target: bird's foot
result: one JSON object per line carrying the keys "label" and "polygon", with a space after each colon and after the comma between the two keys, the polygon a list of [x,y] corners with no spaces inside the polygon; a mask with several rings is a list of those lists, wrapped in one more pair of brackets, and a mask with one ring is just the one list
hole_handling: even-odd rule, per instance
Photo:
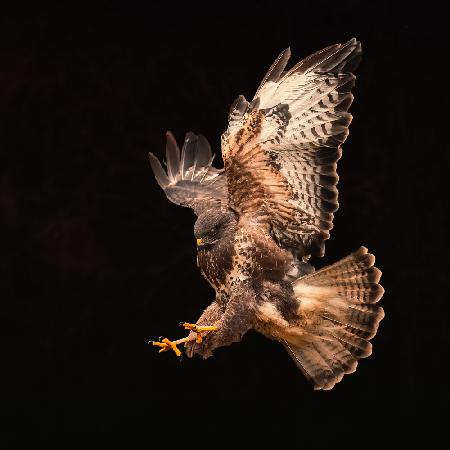
{"label": "bird's foot", "polygon": [[180,339],[179,339],[175,341],[172,341],[166,338],[162,338],[161,337],[159,341],[148,341],[154,346],[156,346],[161,347],[159,351],[159,353],[164,352],[172,349],[179,358],[182,354],[181,350],[176,347],[180,344],[193,340],[188,337]]}
{"label": "bird's foot", "polygon": [[188,330],[192,331],[196,333],[196,343],[202,343],[203,339],[201,333],[214,331],[218,330],[216,326],[200,326],[195,324],[191,324],[186,322],[181,322],[180,325],[184,327],[187,331]]}
{"label": "bird's foot", "polygon": [[217,330],[217,326],[199,326],[195,324],[191,324],[186,322],[181,322],[180,325],[187,329],[197,334],[195,335],[191,334],[187,337],[172,341],[167,338],[160,337],[159,341],[148,341],[154,346],[160,347],[159,353],[172,350],[179,358],[182,354],[181,350],[177,346],[195,340],[196,343],[202,343],[203,339],[201,333],[209,332]]}

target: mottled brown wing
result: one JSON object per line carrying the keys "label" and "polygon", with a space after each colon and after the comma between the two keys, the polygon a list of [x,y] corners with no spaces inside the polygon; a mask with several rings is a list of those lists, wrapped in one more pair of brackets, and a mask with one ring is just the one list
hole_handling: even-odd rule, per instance
{"label": "mottled brown wing", "polygon": [[149,153],[150,163],[156,179],[170,201],[181,206],[192,208],[198,216],[206,209],[226,207],[228,193],[226,179],[222,169],[217,169],[212,166],[213,159],[210,146],[205,137],[191,133],[187,133],[181,154],[173,135],[168,131],[167,135],[166,156],[167,173],[163,168],[158,159],[153,154]]}
{"label": "mottled brown wing", "polygon": [[302,255],[314,254],[322,256],[324,252],[324,241],[329,238],[329,231],[332,227],[333,213],[338,209],[336,164],[341,155],[341,144],[345,141],[352,116],[347,112],[353,100],[351,92],[355,78],[351,71],[355,69],[360,59],[361,49],[360,43],[353,39],[343,45],[337,44],[322,50],[304,59],[287,72],[283,72],[290,54],[289,48],[281,54],[269,70],[251,103],[241,96],[233,104],[230,112],[228,129],[222,136],[222,151],[229,190],[229,205],[241,214],[250,215],[266,226],[280,246],[294,249]]}

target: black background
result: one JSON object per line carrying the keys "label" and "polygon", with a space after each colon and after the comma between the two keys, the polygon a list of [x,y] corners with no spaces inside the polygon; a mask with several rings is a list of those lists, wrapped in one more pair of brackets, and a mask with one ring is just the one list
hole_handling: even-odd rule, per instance
{"label": "black background", "polygon": [[[0,30],[0,130],[1,274],[3,373],[8,375],[1,409],[12,440],[61,438],[63,443],[79,438],[109,443],[123,439],[150,445],[158,434],[166,440],[179,435],[189,442],[215,443],[240,431],[249,437],[322,447],[343,443],[363,445],[376,439],[390,441],[389,430],[402,440],[422,432],[422,419],[440,417],[448,395],[448,371],[443,369],[448,342],[446,250],[448,191],[448,59],[446,12],[427,2],[419,11],[405,3],[299,1],[196,5],[97,2],[87,9],[62,2],[52,7],[21,5],[2,14]],[[250,332],[241,344],[218,350],[212,359],[178,361],[174,354],[159,354],[146,341],[162,334],[174,338],[184,335],[177,322],[195,320],[214,295],[196,268],[192,212],[169,203],[151,175],[146,152],[163,155],[165,130],[171,129],[180,141],[187,130],[204,133],[217,153],[230,104],[239,93],[251,98],[262,76],[280,51],[290,45],[295,61],[323,47],[355,36],[362,41],[364,57],[357,74],[351,131],[340,164],[340,206],[324,260],[314,260],[318,267],[335,261],[364,244],[376,255],[386,293],[382,301],[387,314],[374,341],[374,354],[330,392],[314,392],[280,345]],[[429,437],[438,435],[441,429],[435,424]]]}

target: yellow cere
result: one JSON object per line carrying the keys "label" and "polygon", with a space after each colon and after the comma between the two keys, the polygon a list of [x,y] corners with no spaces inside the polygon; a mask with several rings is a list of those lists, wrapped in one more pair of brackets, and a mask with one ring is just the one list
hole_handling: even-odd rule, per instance
{"label": "yellow cere", "polygon": [[197,246],[200,246],[202,244],[203,240],[201,238],[197,238],[196,240],[197,244]]}

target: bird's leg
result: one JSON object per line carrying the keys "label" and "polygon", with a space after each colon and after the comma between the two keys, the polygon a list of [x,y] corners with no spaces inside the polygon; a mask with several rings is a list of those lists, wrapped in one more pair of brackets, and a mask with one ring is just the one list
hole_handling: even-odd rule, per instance
{"label": "bird's leg", "polygon": [[194,340],[198,343],[201,343],[203,339],[202,338],[201,333],[205,332],[209,332],[217,330],[217,326],[200,326],[195,324],[191,324],[186,322],[182,322],[179,324],[187,330],[193,331],[196,335],[191,334],[187,337],[172,341],[167,338],[162,338],[158,341],[148,341],[154,346],[160,347],[159,353],[164,352],[172,349],[179,358],[183,352],[177,346]]}
{"label": "bird's leg", "polygon": [[[197,345],[198,340],[193,340],[185,344],[187,348],[186,355],[191,358],[194,354],[199,354],[205,358],[209,357],[216,348],[229,345],[235,342],[240,341],[243,335],[253,326],[255,318],[254,305],[254,301],[255,295],[252,289],[248,289],[248,285],[244,284],[238,287],[229,300],[224,311],[220,308],[216,314],[209,314],[215,318],[210,321],[205,321],[206,317],[202,317],[196,322],[203,323],[214,323],[214,328],[215,332],[208,335],[207,339],[203,340],[202,345]],[[201,330],[201,326],[197,326],[197,330]]]}
{"label": "bird's leg", "polygon": [[207,332],[216,331],[218,327],[214,326],[203,326],[195,324],[191,324],[186,322],[181,322],[180,325],[184,327],[187,331],[188,330],[192,331],[196,333],[196,343],[202,343],[203,339],[201,335],[202,332]]}

